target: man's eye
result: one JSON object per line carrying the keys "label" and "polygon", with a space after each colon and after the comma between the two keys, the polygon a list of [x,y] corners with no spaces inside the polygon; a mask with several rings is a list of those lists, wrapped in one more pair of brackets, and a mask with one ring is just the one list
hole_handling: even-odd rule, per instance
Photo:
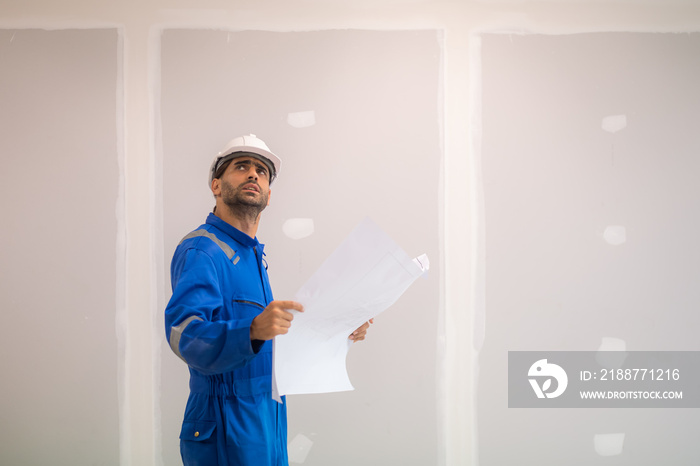
{"label": "man's eye", "polygon": [[267,176],[267,170],[262,168],[257,169],[258,173],[259,174],[262,176]]}

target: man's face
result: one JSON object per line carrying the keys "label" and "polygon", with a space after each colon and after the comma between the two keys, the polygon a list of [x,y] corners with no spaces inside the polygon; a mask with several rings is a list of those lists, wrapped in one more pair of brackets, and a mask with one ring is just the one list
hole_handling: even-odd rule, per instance
{"label": "man's face", "polygon": [[253,157],[244,156],[233,159],[220,179],[220,189],[223,202],[233,210],[240,208],[248,209],[253,208],[260,212],[269,204],[270,189],[269,185],[270,173],[264,163]]}

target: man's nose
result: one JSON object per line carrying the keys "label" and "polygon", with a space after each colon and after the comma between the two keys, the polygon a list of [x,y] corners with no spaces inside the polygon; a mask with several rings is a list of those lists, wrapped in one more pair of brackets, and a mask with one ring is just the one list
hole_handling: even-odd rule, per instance
{"label": "man's nose", "polygon": [[253,179],[257,180],[258,178],[257,168],[255,166],[251,166],[248,171],[248,179]]}

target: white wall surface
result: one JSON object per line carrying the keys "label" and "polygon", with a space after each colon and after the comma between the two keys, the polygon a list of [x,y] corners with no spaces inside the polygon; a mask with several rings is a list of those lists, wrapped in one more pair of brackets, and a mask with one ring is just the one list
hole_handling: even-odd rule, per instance
{"label": "white wall surface", "polygon": [[[700,34],[595,33],[562,36],[482,34],[482,154],[485,236],[485,306],[481,310],[485,324],[480,354],[477,411],[481,465],[515,464],[522,458],[538,457],[542,464],[589,465],[593,464],[692,465],[700,462],[700,449],[692,433],[700,431],[698,409],[508,409],[507,351],[529,350],[590,351],[698,351],[700,259],[700,223],[694,213],[700,210],[700,87]],[[618,435],[616,455],[602,456],[594,437],[613,434]]]}
{"label": "white wall surface", "polygon": [[[428,207],[437,229],[438,270],[437,317],[429,338],[434,340],[436,373],[433,387],[421,393],[435,392],[435,431],[423,454],[442,465],[493,464],[499,450],[508,449],[508,437],[492,442],[484,425],[476,423],[476,349],[491,330],[486,305],[489,260],[487,237],[489,206],[481,170],[489,161],[481,134],[483,101],[481,63],[484,31],[506,31],[556,35],[614,31],[649,32],[687,32],[700,30],[700,7],[697,1],[478,1],[446,2],[409,0],[313,1],[187,1],[105,2],[29,0],[0,2],[2,123],[3,211],[8,226],[31,225],[26,236],[7,226],[3,250],[3,354],[13,354],[3,364],[7,389],[2,411],[10,414],[0,460],[4,464],[171,464],[173,435],[160,423],[168,417],[160,411],[165,398],[175,396],[160,374],[167,369],[162,347],[161,306],[168,288],[162,266],[169,260],[163,187],[167,190],[166,125],[160,93],[163,40],[171,29],[280,32],[349,30],[390,31],[442,31],[441,61],[427,63],[431,68],[436,62],[441,83],[440,114],[442,154],[431,160],[431,169],[442,163]],[[53,219],[52,241],[62,238],[61,249],[30,250],[38,269],[30,270],[20,251],[47,239],[34,228],[43,219]],[[389,351],[401,338],[379,321],[362,353]],[[44,197],[36,181],[54,182],[49,162],[60,160],[62,185]],[[194,133],[192,149],[218,149],[222,142],[202,132]],[[42,29],[85,34],[75,43],[46,39]],[[40,139],[50,129],[62,129],[73,137],[50,144]],[[11,57],[7,48],[24,35],[36,43]],[[46,196],[66,207],[68,211],[34,210]],[[541,464],[530,451],[517,458],[518,464]],[[562,120],[562,131],[581,132],[581,124]],[[397,225],[416,213],[406,208],[395,215]],[[338,219],[338,213],[312,214],[320,222]],[[19,178],[33,168],[29,191]],[[642,116],[658,115],[649,103],[641,108]],[[96,388],[84,394],[85,380],[95,380]],[[645,464],[620,456],[615,464]],[[362,394],[383,394],[370,383]],[[685,64],[669,55],[667,67]],[[63,411],[78,411],[83,418],[64,416]],[[585,55],[582,63],[595,67],[593,58]],[[53,281],[57,290],[35,286]],[[90,432],[90,441],[77,438],[82,431]],[[41,164],[27,167],[29,154]],[[20,116],[29,109],[42,118]],[[38,388],[38,380],[50,380],[50,386]],[[384,460],[385,451],[366,457]],[[330,131],[350,131],[348,127],[333,127]],[[543,71],[524,63],[529,72]],[[56,84],[74,82],[74,89]],[[87,43],[89,50],[74,57]],[[26,140],[35,143],[24,152]],[[273,227],[265,234],[280,235]],[[54,62],[56,69],[40,69]],[[65,66],[71,56],[76,65]]]}
{"label": "white wall surface", "polygon": [[117,203],[119,186],[117,100],[119,36],[116,29],[62,30],[0,29],[0,155],[0,188],[3,219],[0,279],[0,303],[4,324],[0,333],[1,370],[3,374],[0,433],[0,463],[9,465],[50,464],[116,464],[119,458],[118,335],[115,326],[117,311]]}

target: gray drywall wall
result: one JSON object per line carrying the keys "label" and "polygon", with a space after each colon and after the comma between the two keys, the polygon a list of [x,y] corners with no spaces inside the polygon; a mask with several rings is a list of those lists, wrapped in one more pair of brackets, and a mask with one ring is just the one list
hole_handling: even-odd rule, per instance
{"label": "gray drywall wall", "polygon": [[[232,137],[249,133],[258,134],[283,161],[280,177],[272,185],[271,206],[264,212],[258,237],[265,245],[274,297],[288,300],[364,216],[369,216],[411,256],[428,253],[432,267],[427,280],[419,279],[395,305],[377,319],[366,341],[354,345],[348,359],[350,377],[356,388],[355,392],[289,396],[289,440],[304,439],[307,465],[419,465],[436,464],[438,451],[436,355],[440,299],[439,204],[441,162],[441,34],[435,31],[404,31],[236,32],[201,30],[164,30],[161,37],[161,66],[159,106],[162,135],[162,190],[164,295],[170,297],[169,262],[179,239],[202,223],[215,203],[205,180],[212,159]],[[160,405],[164,462],[179,464],[178,437],[188,389],[187,368],[163,342]],[[313,235],[295,240],[284,232],[285,221],[296,218],[313,219]]]}
{"label": "gray drywall wall", "polygon": [[[700,350],[698,331],[700,327],[700,250],[698,246],[700,198],[700,34],[591,33],[560,36],[487,34],[481,36],[483,210],[485,261],[485,331],[479,359],[478,406],[479,465],[533,464],[544,465],[694,465],[700,463],[700,447],[696,439],[700,422],[696,409],[508,409],[507,351],[521,350],[584,351],[609,350]],[[602,456],[595,437],[609,434],[616,450],[615,456]]]}
{"label": "gray drywall wall", "polygon": [[119,424],[117,335],[115,330],[117,274],[116,255],[117,233],[116,209],[119,183],[117,135],[118,32],[114,29],[95,29],[50,31],[34,29],[0,29],[0,199],[3,215],[0,279],[0,307],[4,316],[0,332],[1,369],[3,376],[0,433],[0,465],[92,464],[114,465],[119,463]]}

